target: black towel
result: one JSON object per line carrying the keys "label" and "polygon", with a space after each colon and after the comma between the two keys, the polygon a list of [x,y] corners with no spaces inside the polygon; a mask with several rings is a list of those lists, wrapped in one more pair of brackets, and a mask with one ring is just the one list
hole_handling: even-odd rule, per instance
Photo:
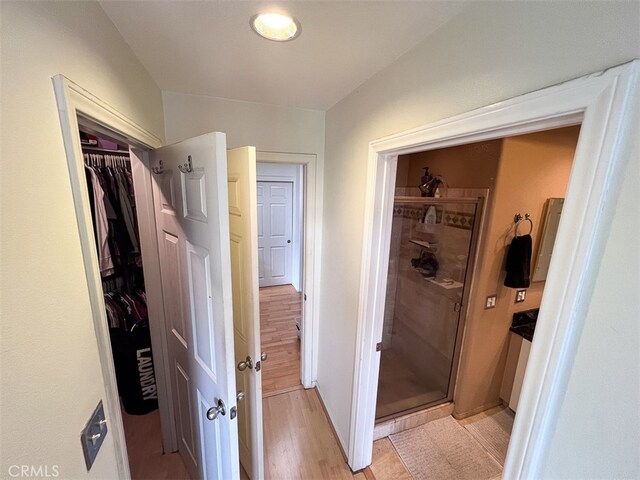
{"label": "black towel", "polygon": [[523,235],[514,237],[509,247],[506,262],[506,276],[504,282],[504,286],[512,288],[528,288],[530,284],[530,268],[532,249],[532,239],[530,235]]}

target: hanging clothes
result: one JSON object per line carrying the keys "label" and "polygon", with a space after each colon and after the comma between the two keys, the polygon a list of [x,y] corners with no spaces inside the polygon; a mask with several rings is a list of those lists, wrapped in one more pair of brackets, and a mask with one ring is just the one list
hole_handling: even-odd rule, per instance
{"label": "hanging clothes", "polygon": [[87,181],[94,222],[94,230],[100,263],[105,310],[110,333],[118,389],[125,411],[136,415],[145,414],[158,408],[154,368],[147,306],[135,211],[135,200],[132,177],[128,158],[120,155],[92,153],[84,154]]}
{"label": "hanging clothes", "polygon": [[115,168],[114,171],[120,203],[122,216],[132,245],[132,253],[138,253],[139,251],[138,240],[136,234],[135,221],[135,217],[133,212],[128,183],[125,172],[120,168]]}
{"label": "hanging clothes", "polygon": [[138,327],[148,324],[148,313],[145,296],[138,291],[132,293],[126,292],[115,291],[105,293],[104,298],[107,317],[110,328],[115,328],[127,331],[131,331]]}
{"label": "hanging clothes", "polygon": [[94,230],[96,241],[101,275],[105,276],[114,273],[114,266],[109,241],[109,231],[108,214],[105,201],[105,195],[99,180],[95,172],[92,168],[85,166],[86,173],[90,182],[90,189],[93,194],[91,201],[93,207],[94,225]]}
{"label": "hanging clothes", "polygon": [[[142,266],[134,205],[133,184],[130,169],[125,167],[128,163],[128,158],[122,156],[85,153],[85,163],[90,172],[87,177],[91,179],[93,197],[91,201],[94,206],[94,227],[101,261],[101,272],[103,276],[113,275],[118,267],[125,267],[129,265]],[[110,256],[110,263],[105,259]],[[107,240],[105,244],[105,231]]]}

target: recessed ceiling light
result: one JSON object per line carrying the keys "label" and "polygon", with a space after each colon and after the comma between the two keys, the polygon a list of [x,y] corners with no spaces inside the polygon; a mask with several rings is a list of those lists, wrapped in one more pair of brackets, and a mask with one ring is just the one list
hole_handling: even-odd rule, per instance
{"label": "recessed ceiling light", "polygon": [[275,41],[289,41],[298,37],[301,32],[301,28],[299,22],[294,18],[290,16],[278,13],[262,13],[251,18],[250,25],[255,32],[264,38]]}

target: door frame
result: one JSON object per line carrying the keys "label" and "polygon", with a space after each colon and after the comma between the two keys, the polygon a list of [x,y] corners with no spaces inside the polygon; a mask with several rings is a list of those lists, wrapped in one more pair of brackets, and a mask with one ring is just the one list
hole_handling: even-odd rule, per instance
{"label": "door frame", "polygon": [[321,223],[320,199],[321,191],[320,178],[318,171],[317,156],[313,154],[288,153],[257,151],[256,159],[258,163],[269,163],[298,164],[304,167],[302,183],[303,195],[303,221],[302,231],[304,246],[302,272],[302,291],[303,295],[302,306],[301,345],[301,380],[304,388],[314,388],[317,382],[319,304],[316,293],[320,282],[320,258],[316,253],[320,248]]}
{"label": "door frame", "polygon": [[363,249],[348,457],[350,467],[355,471],[371,464],[379,361],[375,346],[382,337],[383,318],[397,159],[399,155],[506,137],[578,124],[582,125],[555,247],[521,396],[519,412],[515,422],[503,473],[503,478],[536,478],[558,418],[558,412],[564,396],[601,258],[606,242],[625,165],[632,147],[634,131],[633,112],[639,101],[638,82],[640,60],[533,92],[424,126],[369,142]]}
{"label": "door frame", "polygon": [[132,172],[137,193],[142,187],[144,194],[137,199],[141,251],[145,272],[145,286],[147,297],[155,373],[162,433],[162,442],[165,452],[177,450],[174,409],[170,386],[165,323],[159,272],[160,268],[151,190],[151,174],[148,162],[148,150],[162,146],[162,140],[131,120],[108,104],[62,75],[52,77],[66,155],[87,284],[105,393],[104,403],[115,448],[119,478],[130,479],[130,472],[108,326],[105,310],[102,286],[93,231],[93,223],[84,168],[84,163],[79,134],[79,116],[94,128],[101,129],[131,146]]}

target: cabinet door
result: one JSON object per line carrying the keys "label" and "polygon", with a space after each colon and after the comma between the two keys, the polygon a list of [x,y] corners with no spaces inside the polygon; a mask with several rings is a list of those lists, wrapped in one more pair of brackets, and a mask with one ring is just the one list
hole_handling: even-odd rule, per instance
{"label": "cabinet door", "polygon": [[525,339],[523,339],[519,355],[513,387],[509,401],[509,406],[515,413],[519,400],[522,386],[527,364],[531,346],[531,342]]}

